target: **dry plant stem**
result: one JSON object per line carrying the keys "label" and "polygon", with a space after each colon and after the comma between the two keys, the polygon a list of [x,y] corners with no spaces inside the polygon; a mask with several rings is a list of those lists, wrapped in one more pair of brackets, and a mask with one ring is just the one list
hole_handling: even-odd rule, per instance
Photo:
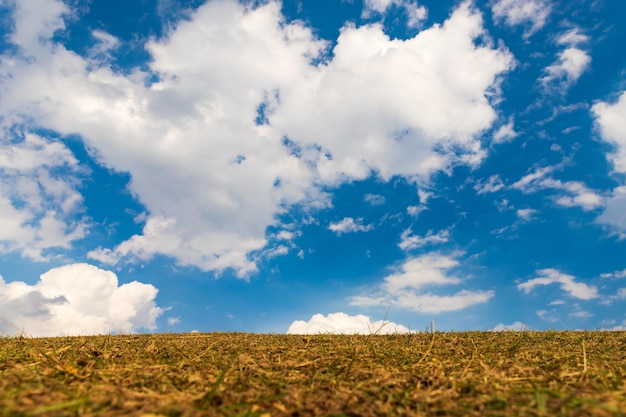
{"label": "dry plant stem", "polygon": [[311,336],[235,334],[231,333],[135,335],[30,339],[22,337],[0,338],[0,417],[29,416],[228,416],[410,416],[626,416],[626,332],[526,332],[425,333],[405,335],[315,335]]}

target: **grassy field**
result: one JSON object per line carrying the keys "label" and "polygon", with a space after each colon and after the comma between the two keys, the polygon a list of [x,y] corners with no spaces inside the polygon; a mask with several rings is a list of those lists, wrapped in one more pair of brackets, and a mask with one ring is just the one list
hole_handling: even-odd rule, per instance
{"label": "grassy field", "polygon": [[163,416],[277,416],[340,415],[357,416],[392,415],[447,415],[610,416],[626,415],[626,332],[527,332],[462,332],[381,336],[317,335],[313,336],[240,334],[236,333],[135,335],[49,338],[0,338],[0,416],[90,416],[94,415]]}

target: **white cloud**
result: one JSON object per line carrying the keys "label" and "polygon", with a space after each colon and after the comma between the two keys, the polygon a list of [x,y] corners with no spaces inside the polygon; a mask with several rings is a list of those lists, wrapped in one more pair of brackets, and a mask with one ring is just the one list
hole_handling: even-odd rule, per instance
{"label": "white cloud", "polygon": [[50,270],[42,275],[36,284],[30,285],[20,281],[6,282],[0,277],[0,316],[14,327],[2,330],[11,334],[24,332],[25,335],[45,336],[105,334],[116,332],[128,333],[143,329],[152,330],[156,328],[155,321],[164,311],[156,305],[155,300],[158,291],[154,286],[135,281],[119,286],[117,277],[113,272],[102,270],[89,264],[72,264]]}
{"label": "white cloud", "polygon": [[504,22],[509,26],[526,25],[524,36],[526,39],[545,25],[551,12],[551,3],[547,0],[496,0],[491,2],[492,13],[496,22]]}
{"label": "white cloud", "polygon": [[489,193],[493,193],[498,191],[504,188],[505,186],[498,174],[490,176],[486,181],[479,181],[473,186],[474,190],[476,190],[478,195]]}
{"label": "white cloud", "polygon": [[555,203],[565,207],[580,207],[584,210],[589,211],[602,207],[605,203],[604,198],[589,188],[583,183],[578,181],[571,181],[563,182],[552,178],[549,174],[555,170],[555,167],[549,166],[548,167],[538,168],[535,171],[528,174],[510,186],[510,188],[519,190],[525,193],[534,193],[549,189],[561,191],[560,195],[553,196]]}
{"label": "white cloud", "polygon": [[581,318],[589,318],[594,316],[594,314],[587,311],[581,310],[580,310],[570,313],[570,317]]}
{"label": "white cloud", "polygon": [[[614,172],[621,173],[626,172],[626,90],[620,94],[618,99],[615,103],[599,102],[592,106],[592,113],[596,119],[596,124],[599,130],[601,139],[613,146],[613,149],[607,153],[607,158],[613,165]],[[626,238],[626,185],[621,185],[614,189],[612,195],[605,200],[605,208],[603,212],[597,219],[598,223],[606,225],[621,239]]]}
{"label": "white cloud", "polygon": [[410,216],[417,217],[423,211],[428,210],[427,202],[433,197],[434,193],[418,188],[417,192],[419,198],[420,204],[416,206],[411,205],[407,207],[407,212]]}
{"label": "white cloud", "polygon": [[439,244],[448,242],[450,238],[450,231],[446,229],[438,232],[436,235],[429,231],[426,236],[421,237],[413,234],[410,228],[403,231],[401,235],[401,240],[398,247],[404,251],[406,251],[422,247],[426,245]]}
{"label": "white cloud", "polygon": [[345,233],[366,232],[372,230],[374,226],[372,224],[366,225],[362,225],[363,218],[356,219],[356,220],[350,217],[347,217],[342,220],[338,222],[332,223],[329,225],[328,229],[334,232],[338,235]]}
{"label": "white cloud", "polygon": [[290,334],[397,334],[408,333],[411,331],[404,326],[384,320],[377,321],[372,324],[369,317],[361,314],[351,316],[341,312],[329,314],[325,316],[321,314],[314,314],[309,321],[295,320],[289,327],[287,333]]}
{"label": "white cloud", "polygon": [[13,135],[5,131],[4,136],[0,138],[0,216],[2,223],[0,230],[0,254],[17,251],[23,256],[38,261],[43,261],[51,257],[55,249],[69,248],[72,242],[85,236],[86,222],[76,218],[81,209],[82,197],[77,191],[79,166],[71,151],[60,142],[46,139],[34,134],[29,133]]}
{"label": "white cloud", "polygon": [[613,195],[605,199],[605,204],[604,211],[597,217],[596,221],[601,224],[608,226],[620,239],[626,239],[626,186],[620,186],[613,190]]}
{"label": "white cloud", "polygon": [[423,211],[428,209],[428,207],[422,204],[421,205],[415,206],[412,205],[407,207],[407,212],[410,216],[415,217],[419,216],[419,214]]}
{"label": "white cloud", "polygon": [[566,292],[571,297],[586,300],[592,299],[598,297],[597,288],[586,284],[575,281],[575,277],[562,273],[555,269],[549,268],[536,271],[539,276],[522,283],[518,284],[517,288],[527,294],[537,286],[544,285],[559,284],[562,290]]}
{"label": "white cloud", "polygon": [[462,283],[462,279],[447,275],[446,271],[458,266],[459,262],[454,258],[436,253],[430,253],[417,257],[408,259],[401,267],[398,272],[388,276],[370,293],[351,297],[351,304],[364,306],[385,305],[391,305],[424,313],[438,313],[463,309],[479,303],[484,303],[493,297],[494,291],[470,290],[462,290],[452,295],[438,295],[426,290],[434,286],[457,285]]}
{"label": "white cloud", "polygon": [[405,0],[364,0],[363,18],[367,18],[375,14],[384,14],[392,7],[398,7],[404,9],[408,19],[407,25],[414,28],[419,27],[422,22],[427,18],[427,10],[424,6],[420,6],[417,1]]}
{"label": "white cloud", "polygon": [[180,317],[169,317],[167,320],[167,325],[170,326],[174,326],[181,323],[181,321]]}
{"label": "white cloud", "polygon": [[[482,155],[482,149],[477,144],[475,135],[491,126],[496,117],[487,97],[499,74],[512,68],[512,56],[506,50],[477,47],[471,40],[484,35],[481,16],[464,2],[443,25],[431,27],[406,40],[390,39],[377,24],[343,28],[333,51],[334,59],[312,75],[312,83],[300,83],[299,87],[281,93],[281,105],[272,116],[272,125],[282,127],[297,143],[315,143],[328,150],[332,158],[317,159],[317,172],[325,182],[334,183],[349,178],[364,179],[374,170],[384,181],[397,175],[410,178],[423,177],[448,166],[454,156],[444,151],[454,146],[463,151],[464,155]],[[432,147],[438,143],[443,145],[444,153],[434,152]],[[472,78],[462,75],[472,73]]]}
{"label": "white cloud", "polygon": [[606,156],[613,164],[615,172],[626,172],[626,90],[620,94],[618,100],[614,103],[602,102],[598,102],[592,106],[592,112],[600,132],[601,138],[610,144],[615,148]]}
{"label": "white cloud", "polygon": [[615,278],[619,279],[624,278],[626,277],[626,269],[623,269],[623,270],[611,272],[609,273],[603,273],[599,276],[602,278]]}
{"label": "white cloud", "polygon": [[519,321],[515,321],[515,322],[509,325],[506,325],[501,323],[495,326],[492,330],[495,331],[523,331],[530,330],[530,328],[525,324]]}
{"label": "white cloud", "polygon": [[546,75],[540,79],[544,86],[549,87],[554,86],[565,89],[574,84],[591,63],[591,56],[585,51],[579,48],[578,45],[587,41],[588,37],[580,33],[579,29],[575,28],[557,38],[557,44],[567,46],[559,54],[556,62],[545,68]]}
{"label": "white cloud", "polygon": [[621,325],[618,325],[612,328],[611,329],[611,330],[618,331],[622,331],[626,330],[626,320],[624,320]]}
{"label": "white cloud", "polygon": [[516,210],[516,215],[521,219],[525,221],[529,221],[533,219],[534,217],[538,212],[537,210],[526,208],[528,209],[520,209]]}
{"label": "white cloud", "polygon": [[[477,164],[485,155],[477,137],[491,126],[497,115],[488,101],[499,76],[513,67],[512,55],[502,47],[495,48],[483,29],[481,16],[468,2],[461,4],[444,24],[427,28],[408,40],[390,39],[379,25],[347,26],[342,29],[331,59],[323,64],[311,64],[312,59],[325,58],[327,42],[318,40],[302,22],[285,23],[277,1],[247,8],[233,0],[209,1],[176,25],[164,38],[147,42],[146,49],[151,56],[148,73],[137,69],[127,75],[111,72],[106,52],[82,57],[51,41],[52,33],[64,25],[62,16],[69,11],[59,0],[16,2],[16,31],[9,38],[21,47],[21,53],[0,60],[0,113],[3,127],[8,130],[24,122],[65,134],[79,134],[104,166],[131,174],[130,191],[148,209],[143,231],[112,248],[100,248],[90,253],[91,258],[111,263],[149,259],[159,254],[173,257],[180,264],[218,271],[233,267],[242,278],[256,270],[256,256],[267,244],[266,229],[295,202],[312,207],[328,206],[330,199],[319,187],[367,177],[373,169],[383,181],[399,175],[415,181],[457,163]],[[114,38],[101,31],[95,33],[100,53],[119,46]],[[56,219],[66,235],[79,228],[57,214]],[[260,125],[254,123],[261,103],[268,123]],[[145,82],[156,74],[160,80],[150,86]]]}
{"label": "white cloud", "polygon": [[374,206],[381,205],[385,204],[386,200],[384,196],[382,195],[369,193],[365,195],[364,200],[365,201]]}
{"label": "white cloud", "polygon": [[501,126],[494,132],[493,137],[493,142],[497,144],[503,143],[511,141],[521,133],[514,131],[514,122],[513,118],[510,118],[507,124]]}

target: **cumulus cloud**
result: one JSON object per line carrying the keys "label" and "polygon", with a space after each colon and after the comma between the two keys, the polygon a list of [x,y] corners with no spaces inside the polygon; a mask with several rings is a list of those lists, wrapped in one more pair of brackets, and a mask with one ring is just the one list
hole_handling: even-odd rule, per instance
{"label": "cumulus cloud", "polygon": [[[612,145],[613,149],[607,153],[607,158],[613,165],[614,172],[621,173],[626,172],[626,91],[620,94],[616,102],[612,103],[600,101],[593,105],[592,109],[592,113],[596,120],[596,124],[602,140]],[[613,190],[612,195],[606,199],[604,212],[596,219],[601,224],[607,225],[616,234],[622,239],[626,237],[626,186],[622,185]]]}
{"label": "cumulus cloud", "polygon": [[586,211],[591,211],[602,207],[605,203],[604,198],[594,191],[590,189],[583,183],[579,181],[567,181],[565,182],[552,178],[550,174],[556,169],[551,166],[548,167],[538,168],[526,175],[509,187],[527,193],[535,193],[544,190],[556,190],[561,193],[552,197],[556,204],[566,207],[580,207]]}
{"label": "cumulus cloud", "polygon": [[579,299],[588,300],[599,297],[598,296],[597,288],[584,283],[576,282],[575,277],[562,273],[555,269],[549,268],[536,271],[539,276],[521,283],[517,285],[517,288],[527,294],[536,287],[554,284],[559,284],[562,290],[568,294],[571,297]]}
{"label": "cumulus cloud", "polygon": [[314,314],[309,321],[298,320],[294,321],[289,327],[287,333],[290,334],[389,334],[397,334],[408,333],[411,331],[406,327],[389,321],[383,320],[377,321],[372,323],[370,317],[360,314],[351,316],[341,312],[329,314],[325,316],[321,314]]}
{"label": "cumulus cloud", "polygon": [[[120,46],[116,39],[102,31],[95,32],[96,46],[90,56],[80,56],[52,40],[53,32],[63,28],[68,6],[57,0],[41,0],[15,3],[14,32],[8,37],[20,50],[13,56],[3,55],[0,65],[1,122],[7,130],[24,123],[65,134],[79,134],[103,166],[131,175],[130,191],[147,208],[144,231],[113,247],[93,250],[90,257],[109,264],[148,259],[156,255],[170,256],[180,264],[218,271],[233,267],[242,278],[256,270],[257,255],[268,243],[266,229],[295,202],[310,207],[327,206],[329,199],[320,187],[365,178],[374,172],[384,181],[398,175],[413,180],[424,178],[455,163],[477,164],[486,156],[477,137],[491,126],[497,116],[489,101],[499,76],[513,67],[513,56],[503,47],[495,47],[483,29],[481,15],[466,2],[458,6],[443,24],[427,28],[408,40],[390,39],[379,25],[345,26],[330,56],[327,42],[319,39],[301,22],[285,22],[277,0],[249,7],[232,0],[207,2],[175,25],[167,35],[144,45],[152,58],[145,70],[135,69],[127,74],[112,72],[107,52]],[[53,214],[66,235],[81,228]]]}
{"label": "cumulus cloud", "polygon": [[515,321],[515,322],[509,325],[506,325],[501,323],[495,326],[492,330],[495,331],[524,331],[529,330],[529,327],[525,324],[519,321]]}
{"label": "cumulus cloud", "polygon": [[577,81],[584,71],[588,68],[591,61],[591,57],[586,50],[579,48],[580,44],[587,42],[588,36],[581,34],[578,28],[574,28],[560,36],[557,40],[557,45],[563,45],[564,49],[558,55],[557,61],[545,68],[546,75],[540,79],[544,86],[549,87],[556,87],[562,89],[566,89]]}
{"label": "cumulus cloud", "polygon": [[494,291],[472,290],[463,289],[451,295],[433,294],[431,287],[462,284],[462,280],[455,276],[448,275],[447,271],[457,266],[459,262],[452,257],[439,254],[435,252],[408,259],[402,265],[397,272],[384,278],[383,282],[369,293],[351,297],[351,305],[369,306],[380,305],[391,305],[423,313],[438,313],[463,309],[478,304],[486,302],[494,296]]}
{"label": "cumulus cloud", "polygon": [[374,226],[372,224],[366,225],[362,225],[363,218],[354,219],[350,217],[347,217],[338,222],[331,223],[328,228],[330,230],[334,232],[338,235],[346,233],[362,232],[366,232],[372,230]]}
{"label": "cumulus cloud", "polygon": [[446,229],[442,230],[435,234],[430,230],[425,237],[414,235],[411,229],[406,229],[401,235],[401,240],[398,246],[402,250],[406,251],[422,247],[427,245],[447,243],[450,238],[450,231]]}
{"label": "cumulus cloud", "polygon": [[141,329],[152,330],[156,329],[156,320],[164,311],[154,302],[158,291],[154,286],[134,281],[120,286],[117,277],[113,272],[103,270],[89,264],[72,264],[52,269],[40,276],[40,280],[33,286],[21,281],[5,282],[0,276],[0,315],[11,327],[2,330],[10,334],[22,334],[34,336],[87,335],[121,332],[126,333],[135,332]]}
{"label": "cumulus cloud", "polygon": [[552,8],[551,3],[547,0],[498,0],[490,2],[494,19],[497,22],[504,23],[509,26],[526,25],[524,36],[526,39],[544,26],[548,20]]}
{"label": "cumulus cloud", "polygon": [[22,131],[10,132],[5,131],[0,140],[0,216],[2,223],[0,230],[0,254],[17,251],[25,257],[38,261],[44,261],[53,255],[55,249],[69,248],[72,242],[85,236],[86,223],[80,219],[76,220],[81,208],[82,197],[77,190],[80,168],[77,161],[69,149],[60,142]]}

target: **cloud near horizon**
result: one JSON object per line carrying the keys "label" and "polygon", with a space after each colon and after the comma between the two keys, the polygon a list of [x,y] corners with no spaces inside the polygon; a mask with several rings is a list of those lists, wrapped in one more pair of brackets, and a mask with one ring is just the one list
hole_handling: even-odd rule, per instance
{"label": "cloud near horizon", "polygon": [[292,323],[287,330],[287,334],[366,334],[364,335],[377,334],[381,335],[390,334],[401,334],[413,332],[406,327],[386,320],[380,320],[372,323],[368,316],[360,314],[351,316],[342,312],[331,313],[326,316],[322,314],[314,314],[309,321],[297,320]]}
{"label": "cloud near horizon", "polygon": [[141,330],[154,330],[156,326],[156,319],[165,311],[156,305],[155,300],[158,290],[152,285],[134,281],[120,285],[117,277],[113,272],[103,270],[88,264],[70,264],[65,266],[54,268],[41,275],[40,279],[34,286],[21,281],[5,282],[0,275],[0,317],[3,321],[0,325],[0,329],[3,333],[11,335],[42,336],[88,335],[118,333],[132,333]]}

